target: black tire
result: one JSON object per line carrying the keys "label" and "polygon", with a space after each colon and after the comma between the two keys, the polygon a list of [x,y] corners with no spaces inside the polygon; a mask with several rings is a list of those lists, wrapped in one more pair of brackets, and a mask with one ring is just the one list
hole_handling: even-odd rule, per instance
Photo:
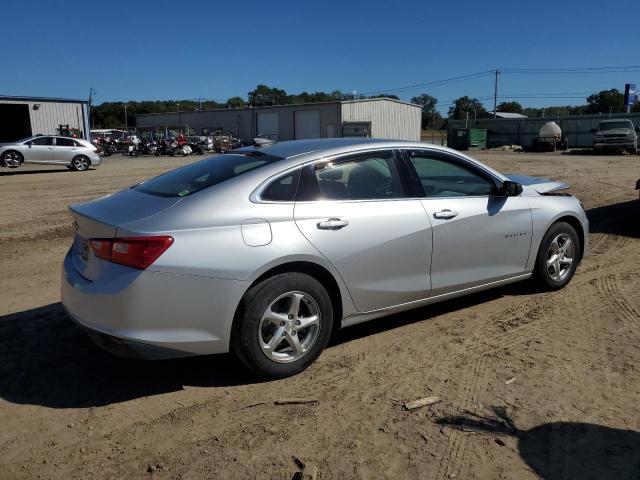
{"label": "black tire", "polygon": [[[332,333],[333,317],[333,310],[330,298],[326,290],[319,281],[308,275],[300,273],[283,273],[267,279],[251,288],[245,295],[237,313],[232,333],[231,346],[232,351],[252,370],[262,376],[273,378],[282,378],[291,376],[303,371],[316,360],[326,346]],[[301,357],[287,363],[281,363],[271,358],[265,353],[260,345],[261,321],[263,314],[277,298],[290,292],[299,292],[312,298],[319,310],[318,331],[313,342]]]}
{"label": "black tire", "polygon": [[1,159],[2,166],[9,168],[18,168],[23,163],[24,159],[23,155],[19,152],[14,150],[10,150],[3,153]]}
{"label": "black tire", "polygon": [[[547,291],[559,290],[568,284],[574,275],[578,265],[582,250],[579,238],[575,230],[570,224],[563,222],[558,222],[553,224],[545,234],[543,238],[537,255],[533,278],[539,287]],[[551,256],[552,242],[560,235],[565,235],[569,237],[575,246],[572,255],[573,261],[567,270],[565,275],[560,279],[554,279],[550,270],[555,270],[555,267],[548,265],[548,260]]]}
{"label": "black tire", "polygon": [[76,171],[84,171],[88,170],[91,164],[89,158],[83,155],[78,155],[72,159],[71,167]]}

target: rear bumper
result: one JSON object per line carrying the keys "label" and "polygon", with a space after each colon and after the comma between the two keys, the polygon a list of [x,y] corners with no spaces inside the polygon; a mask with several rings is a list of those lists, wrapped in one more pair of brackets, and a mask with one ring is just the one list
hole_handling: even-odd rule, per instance
{"label": "rear bumper", "polygon": [[171,358],[194,355],[222,353],[228,352],[231,327],[236,308],[246,288],[246,282],[188,275],[181,275],[131,269],[108,262],[98,278],[92,282],[80,275],[74,266],[71,251],[65,257],[62,271],[61,288],[62,303],[69,316],[79,325],[90,332],[90,336],[102,347],[121,356],[141,358]]}
{"label": "rear bumper", "polygon": [[95,166],[100,166],[102,162],[102,157],[98,154],[93,154],[90,156],[91,166],[97,167]]}

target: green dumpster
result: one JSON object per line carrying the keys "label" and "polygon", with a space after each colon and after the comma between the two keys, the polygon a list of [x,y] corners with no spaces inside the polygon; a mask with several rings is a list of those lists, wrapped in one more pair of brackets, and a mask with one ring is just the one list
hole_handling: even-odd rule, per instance
{"label": "green dumpster", "polygon": [[458,150],[480,150],[486,148],[487,136],[487,129],[469,128],[462,128],[458,129],[453,129],[451,135],[448,135],[448,147]]}

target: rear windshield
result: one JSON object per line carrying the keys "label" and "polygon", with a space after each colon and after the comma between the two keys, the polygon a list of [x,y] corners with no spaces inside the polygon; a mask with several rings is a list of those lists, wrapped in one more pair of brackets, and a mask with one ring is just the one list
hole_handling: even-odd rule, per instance
{"label": "rear windshield", "polygon": [[133,189],[149,194],[166,197],[183,197],[226,181],[247,172],[254,170],[283,159],[280,157],[268,155],[258,152],[252,151],[247,153],[229,154],[215,156],[177,169],[149,180],[138,185]]}

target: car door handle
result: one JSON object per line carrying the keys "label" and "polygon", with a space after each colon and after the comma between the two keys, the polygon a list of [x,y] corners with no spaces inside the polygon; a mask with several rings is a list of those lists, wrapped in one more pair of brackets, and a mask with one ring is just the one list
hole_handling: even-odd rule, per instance
{"label": "car door handle", "polygon": [[317,223],[317,228],[323,230],[338,230],[350,224],[349,223],[348,220],[335,217],[333,217],[326,220]]}
{"label": "car door handle", "polygon": [[455,217],[458,216],[458,212],[447,209],[443,209],[443,210],[434,213],[434,217],[437,219],[450,219]]}

